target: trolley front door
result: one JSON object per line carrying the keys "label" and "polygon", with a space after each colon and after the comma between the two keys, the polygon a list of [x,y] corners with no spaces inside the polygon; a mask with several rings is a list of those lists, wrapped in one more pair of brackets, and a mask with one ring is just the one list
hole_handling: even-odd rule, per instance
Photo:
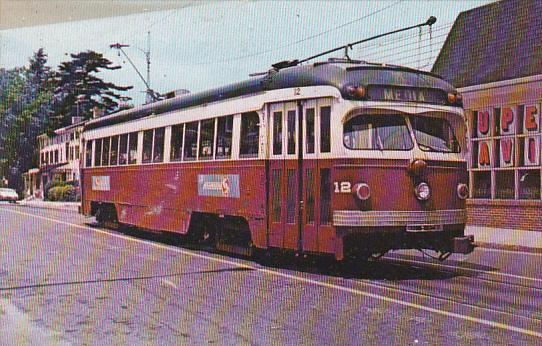
{"label": "trolley front door", "polygon": [[[328,158],[330,150],[329,137],[330,106],[324,106],[324,126],[321,130],[321,114],[322,106],[330,103],[325,100],[306,100],[301,102],[274,104],[269,107],[270,130],[269,201],[269,221],[268,246],[311,252],[328,252],[333,250],[330,244],[331,228],[329,224],[330,204],[330,177],[329,160],[321,161],[319,157]],[[321,131],[326,138],[323,143],[319,139]]]}

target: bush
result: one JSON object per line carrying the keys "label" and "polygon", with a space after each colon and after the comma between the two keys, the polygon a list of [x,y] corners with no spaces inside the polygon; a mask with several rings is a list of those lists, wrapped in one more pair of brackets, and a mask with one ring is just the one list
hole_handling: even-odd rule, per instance
{"label": "bush", "polygon": [[55,179],[48,182],[47,183],[44,188],[44,192],[43,195],[45,200],[52,200],[50,194],[50,190],[53,188],[66,185],[66,181],[65,183],[64,181]]}
{"label": "bush", "polygon": [[65,185],[56,186],[51,188],[48,193],[48,199],[51,201],[75,201],[76,199],[76,192],[74,187],[70,185],[65,184]]}

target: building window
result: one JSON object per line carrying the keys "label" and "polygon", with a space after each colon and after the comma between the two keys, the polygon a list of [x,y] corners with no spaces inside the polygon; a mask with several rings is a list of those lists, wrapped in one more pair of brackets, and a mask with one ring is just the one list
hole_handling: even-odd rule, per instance
{"label": "building window", "polygon": [[259,117],[257,112],[251,112],[242,114],[241,121],[240,155],[242,157],[257,157],[258,153],[259,141]]}
{"label": "building window", "polygon": [[471,153],[470,170],[472,186],[472,198],[519,199],[540,200],[540,190],[541,182],[540,173],[541,153],[540,149],[541,137],[540,131],[541,119],[539,104],[528,104],[524,105],[506,105],[473,111],[470,121],[471,141]]}

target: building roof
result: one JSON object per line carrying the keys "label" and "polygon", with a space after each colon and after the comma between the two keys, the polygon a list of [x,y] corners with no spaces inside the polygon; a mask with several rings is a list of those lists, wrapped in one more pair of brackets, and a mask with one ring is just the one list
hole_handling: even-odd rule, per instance
{"label": "building roof", "polygon": [[432,72],[438,74],[458,88],[535,75],[542,73],[542,1],[536,0],[503,0],[460,13],[453,26],[434,64]]}

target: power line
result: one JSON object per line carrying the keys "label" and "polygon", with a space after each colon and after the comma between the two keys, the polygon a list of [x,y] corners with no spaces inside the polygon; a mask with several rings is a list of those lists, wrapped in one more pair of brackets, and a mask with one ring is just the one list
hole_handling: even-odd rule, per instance
{"label": "power line", "polygon": [[[445,38],[441,40],[432,42],[422,46],[412,48],[412,46],[417,43],[411,43],[413,44],[409,45],[408,49],[405,49],[397,51],[381,56],[377,53],[370,55],[367,56],[370,57],[377,57],[382,60],[387,58],[390,57],[396,56],[400,56],[406,53],[429,47],[433,45],[437,45],[441,44],[445,42]],[[392,50],[388,50],[388,52],[390,51]],[[365,55],[362,57],[366,57]]]}
{"label": "power line", "polygon": [[[415,35],[411,35],[407,37],[400,38],[396,38],[394,41],[390,41],[384,44],[379,45],[377,48],[375,44],[370,45],[375,48],[368,51],[364,50],[364,47],[360,47],[359,50],[363,50],[365,51],[367,55],[371,55],[375,52],[384,52],[392,50],[413,44],[411,39],[415,39],[420,36],[416,33]],[[404,40],[409,42],[403,45],[395,46],[381,50],[381,48],[389,46],[395,44],[400,40]],[[451,25],[445,27],[441,27],[435,30],[432,30],[432,34],[438,31],[441,31],[445,29],[450,27]],[[434,36],[433,34],[432,38],[436,38],[441,37],[444,35],[448,35],[448,32],[440,35]]]}
{"label": "power line", "polygon": [[396,2],[366,15],[348,22],[344,23],[332,28],[316,34],[312,35],[306,37],[293,42],[288,43],[274,48],[263,50],[249,54],[239,56],[231,58],[205,62],[185,64],[180,64],[177,66],[194,66],[209,65],[213,64],[231,62],[253,57],[265,54],[282,49],[293,46],[324,35],[365,19],[366,19],[384,11],[406,0],[400,0]]}

